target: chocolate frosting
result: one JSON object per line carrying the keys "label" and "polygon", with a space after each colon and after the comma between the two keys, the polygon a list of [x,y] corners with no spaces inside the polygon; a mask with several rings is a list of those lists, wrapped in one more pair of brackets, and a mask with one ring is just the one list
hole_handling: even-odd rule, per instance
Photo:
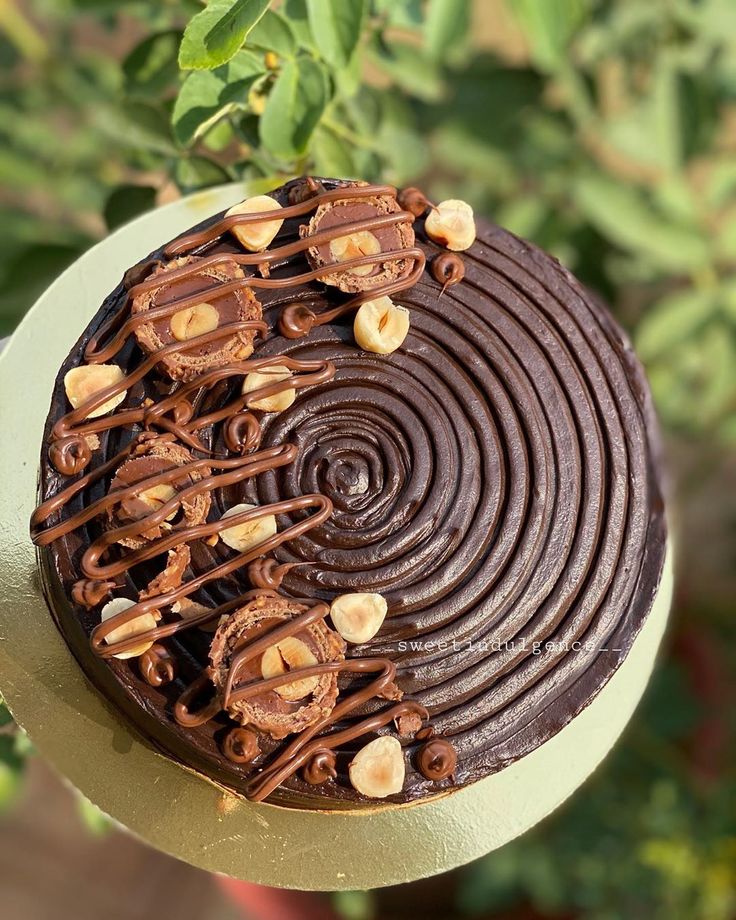
{"label": "chocolate frosting", "polygon": [[[40,557],[50,610],[86,672],[150,741],[181,761],[236,789],[252,792],[252,766],[223,755],[221,737],[228,722],[201,676],[208,660],[212,620],[241,604],[243,591],[278,588],[286,596],[327,601],[348,591],[380,592],[388,601],[389,615],[377,637],[335,667],[387,658],[395,668],[397,685],[434,727],[455,753],[453,776],[427,779],[413,744],[403,792],[388,801],[409,801],[477,780],[520,758],[548,740],[587,705],[623,661],[653,602],[663,567],[666,535],[649,390],[629,343],[611,317],[556,260],[498,227],[479,221],[477,241],[460,259],[438,266],[439,281],[423,267],[445,253],[424,236],[421,217],[414,224],[417,240],[403,256],[414,263],[413,286],[392,296],[411,311],[411,329],[401,349],[387,356],[361,352],[351,333],[352,309],[368,296],[351,297],[321,284],[298,231],[310,204],[298,179],[271,194],[290,210],[274,245],[288,247],[267,278],[248,279],[263,307],[264,336],[252,358],[300,362],[296,376],[308,377],[290,409],[254,420],[233,379],[223,368],[182,387],[151,378],[132,337],[122,336],[114,360],[125,371],[129,399],[113,415],[90,420],[68,412],[62,377],[90,349],[103,362],[107,331],[133,287],[149,284],[146,272],[134,273],[109,296],[59,371],[41,459],[41,498],[50,503],[35,524],[48,529]],[[111,658],[99,635],[94,655],[88,641],[99,625],[99,613],[82,601],[107,596],[113,583],[141,592],[160,572],[162,561],[137,548],[133,566],[89,509],[108,501],[106,483],[130,452],[130,433],[148,422],[195,450],[209,450],[201,482],[211,498],[211,515],[190,543],[192,574],[218,573],[201,581],[194,600],[210,609],[191,618],[196,628],[161,627],[177,672],[156,686],[161,664],[152,648],[145,680],[135,662]],[[349,785],[341,756],[333,764],[319,738],[303,739],[298,768],[278,773],[283,743],[263,738],[257,764],[269,763],[256,796],[296,806],[357,807],[362,799]],[[239,502],[277,506],[280,536],[265,559],[230,565],[221,547],[207,545],[223,512]],[[258,266],[261,253],[244,256],[219,215],[149,258],[149,267],[185,253]],[[370,694],[334,731],[350,749],[355,721],[381,729],[408,709],[380,706]],[[256,474],[252,452],[222,468],[229,450],[281,451],[293,445],[281,464],[269,453]],[[186,708],[198,714],[189,724],[173,721],[171,711],[187,687]],[[81,484],[62,506],[52,500],[74,474]],[[434,748],[430,769],[444,773],[448,760]],[[166,596],[171,605],[187,599],[186,583]],[[322,187],[339,198],[346,185],[322,179]],[[84,437],[96,433],[101,447],[92,453]],[[158,544],[159,554],[178,542]],[[81,524],[65,528],[71,514]]]}

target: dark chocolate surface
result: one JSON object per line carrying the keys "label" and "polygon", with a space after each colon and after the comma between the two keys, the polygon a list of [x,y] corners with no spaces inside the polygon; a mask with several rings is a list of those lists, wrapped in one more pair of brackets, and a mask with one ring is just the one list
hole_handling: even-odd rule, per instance
{"label": "dark chocolate surface", "polygon": [[[330,497],[335,511],[324,525],[274,551],[279,562],[309,562],[286,575],[281,592],[296,597],[332,598],[348,591],[377,591],[388,599],[389,615],[377,638],[350,654],[385,655],[397,664],[400,689],[430,710],[433,728],[450,739],[458,755],[455,780],[427,781],[411,762],[403,793],[386,801],[410,801],[477,780],[520,758],[548,740],[588,704],[625,658],[656,596],[665,552],[665,528],[652,412],[647,383],[625,337],[610,315],[554,259],[498,227],[479,220],[477,242],[463,255],[465,278],[442,293],[428,266],[441,249],[427,240],[417,220],[417,245],[427,253],[428,268],[415,286],[394,299],[411,310],[411,330],[401,349],[388,356],[364,353],[353,342],[352,313],[294,340],[277,334],[281,307],[300,298],[316,311],[335,305],[335,291],[315,281],[297,289],[257,291],[272,333],[253,354],[334,361],[335,379],[300,391],[290,409],[263,418],[263,448],[290,442],[299,447],[295,462],[212,495],[211,520],[239,502],[266,504],[317,491]],[[224,716],[194,729],[178,726],[171,715],[175,699],[206,663],[212,631],[189,629],[166,642],[177,661],[177,680],[158,689],[143,681],[133,660],[99,660],[89,649],[89,635],[100,615],[70,601],[80,555],[102,526],[95,520],[40,552],[50,611],[86,673],[144,736],[170,756],[237,790],[253,768],[226,760],[219,746],[229,723]],[[357,806],[366,801],[344,782],[309,785],[296,775],[268,800],[305,807]],[[45,434],[67,409],[63,373],[80,362],[84,345],[125,299],[122,283],[108,297],[59,371]],[[244,570],[208,586],[195,599],[213,607],[250,588]],[[226,559],[225,548],[192,543],[192,569],[201,572]],[[48,462],[46,441],[41,454],[41,499],[46,499],[68,483]],[[131,431],[102,432],[93,465],[123,449]],[[127,398],[158,397],[176,386],[159,376],[142,381]],[[126,574],[133,595],[162,568],[152,560]],[[140,362],[141,354],[133,337],[114,360],[126,371]],[[106,492],[100,482],[70,502],[71,514]],[[271,272],[273,278],[310,269],[303,254]],[[277,242],[296,240],[302,218],[285,221]],[[227,233],[205,251],[242,251]],[[215,387],[208,398],[215,407],[233,396],[233,387]],[[338,775],[345,777],[349,751],[337,756]],[[279,529],[300,518],[300,513],[279,518]],[[264,759],[278,747],[278,741],[263,744]],[[285,204],[288,186],[276,196]]]}

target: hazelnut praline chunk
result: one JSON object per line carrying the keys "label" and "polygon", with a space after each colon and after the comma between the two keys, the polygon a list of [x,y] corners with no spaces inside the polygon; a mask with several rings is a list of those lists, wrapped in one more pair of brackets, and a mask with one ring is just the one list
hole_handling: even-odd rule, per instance
{"label": "hazelnut praline chunk", "polygon": [[[297,694],[266,690],[246,699],[232,701],[227,709],[229,716],[244,726],[251,725],[277,739],[303,730],[331,713],[338,695],[337,672],[320,674],[312,689],[303,686],[304,695],[297,699],[289,698]],[[210,671],[214,685],[220,693],[224,692],[232,662],[237,652],[257,639],[304,613],[307,608],[284,598],[261,595],[222,620],[213,638],[210,650]],[[341,661],[345,658],[345,644],[341,637],[327,626],[321,619],[299,629],[290,637],[308,649],[310,657],[321,663]],[[261,654],[245,664],[238,672],[235,687],[264,680],[263,661],[267,655]],[[285,663],[282,674],[290,670],[290,654],[287,648],[283,657]],[[272,666],[275,653],[270,653],[266,673]]]}
{"label": "hazelnut praline chunk", "polygon": [[[357,293],[391,283],[406,272],[411,261],[405,258],[379,259],[381,253],[400,251],[414,246],[415,238],[413,227],[409,219],[381,227],[365,228],[351,234],[342,234],[339,228],[359,222],[366,222],[402,211],[395,197],[383,195],[361,198],[346,198],[321,204],[316,210],[309,223],[300,227],[300,235],[305,238],[327,230],[331,236],[328,241],[309,247],[306,257],[314,270],[334,265],[337,270],[321,276],[320,281],[349,293]],[[344,270],[339,269],[340,263],[363,255],[376,257],[376,262]]]}
{"label": "hazelnut praline chunk", "polygon": [[[145,481],[166,471],[192,462],[194,458],[186,448],[163,440],[150,442],[134,456],[124,462],[116,471],[109,489],[109,494]],[[209,468],[191,472],[187,477],[181,478],[174,483],[145,488],[108,508],[107,523],[110,528],[124,526],[143,519],[187,486],[210,473]],[[211,501],[209,491],[200,491],[183,502],[174,514],[174,520],[181,515],[191,527],[206,521]],[[172,521],[165,521],[134,535],[117,541],[124,546],[134,549],[142,547],[146,542],[157,539],[171,529]]]}
{"label": "hazelnut praline chunk", "polygon": [[222,285],[245,279],[245,273],[234,261],[213,265],[204,265],[194,273],[168,282],[166,274],[204,260],[189,255],[157,266],[148,278],[161,280],[160,286],[136,295],[132,302],[131,313],[135,315],[201,294],[201,300],[171,314],[140,325],[134,329],[139,346],[148,354],[157,354],[162,348],[180,341],[183,348],[162,356],[159,369],[173,379],[186,382],[211,369],[248,358],[253,352],[254,330],[239,330],[199,346],[187,347],[189,341],[216,329],[237,322],[262,320],[262,309],[252,290],[244,283],[235,290],[220,296],[216,289]]}

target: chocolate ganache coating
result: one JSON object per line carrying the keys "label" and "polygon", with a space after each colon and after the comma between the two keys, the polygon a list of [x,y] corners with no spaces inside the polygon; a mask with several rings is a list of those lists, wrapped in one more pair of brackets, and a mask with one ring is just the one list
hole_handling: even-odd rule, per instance
{"label": "chocolate ganache coating", "polygon": [[[94,564],[92,581],[79,568],[83,554],[110,537],[107,509],[40,547],[39,556],[50,611],[85,672],[147,740],[175,759],[238,791],[247,793],[255,772],[281,760],[285,741],[259,734],[256,743],[215,704],[206,678],[216,620],[208,620],[201,607],[227,612],[243,606],[246,592],[275,590],[324,616],[333,597],[348,592],[379,592],[388,602],[388,616],[374,640],[349,649],[349,660],[336,662],[339,720],[328,728],[346,739],[334,753],[316,737],[268,800],[298,807],[359,807],[369,802],[348,783],[348,762],[368,738],[350,734],[360,718],[385,731],[386,699],[411,701],[403,711],[429,717],[440,742],[404,737],[407,773],[403,791],[386,802],[414,801],[479,780],[537,749],[592,701],[626,656],[655,598],[663,566],[666,537],[655,425],[646,380],[625,336],[610,315],[555,259],[497,226],[478,220],[476,243],[434,274],[429,266],[446,252],[426,237],[421,214],[413,221],[414,242],[402,228],[407,264],[417,269],[413,285],[391,296],[410,311],[410,332],[399,350],[387,355],[364,352],[355,343],[348,294],[321,282],[299,237],[307,212],[287,218],[270,248],[295,244],[289,254],[252,278],[267,330],[255,339],[253,358],[291,359],[335,372],[311,375],[288,408],[253,419],[243,403],[234,415],[216,414],[239,398],[241,378],[224,377],[182,396],[184,408],[162,425],[172,440],[183,430],[187,450],[210,465],[176,481],[176,489],[194,488],[225,468],[226,485],[208,487],[210,531],[190,542],[187,581],[226,563],[233,553],[212,538],[214,523],[235,504],[278,505],[278,531],[304,524],[260,559],[205,582],[191,599],[185,593],[174,600],[200,620],[160,637],[141,663],[93,653],[89,638],[100,623],[99,603],[114,595],[136,598],[161,575],[162,559],[145,557],[131,567],[112,565],[122,548]],[[69,433],[63,375],[78,364],[125,304],[129,287],[149,277],[149,267],[112,291],[62,366],[54,389],[41,456],[41,501],[46,501],[92,470],[110,467],[47,517],[50,528],[104,500],[116,470],[150,417],[130,408],[165,399],[183,386],[155,369],[132,381],[119,412],[130,411],[130,424],[107,428],[91,425],[100,442],[87,462],[83,435]],[[244,253],[219,214],[192,230],[196,243],[185,255],[226,257]],[[145,358],[132,334],[111,360],[130,375]],[[303,180],[294,180],[271,194],[284,207],[310,199]],[[297,337],[284,336],[283,310],[297,304],[308,321]],[[390,692],[364,695],[354,711],[340,710],[341,695],[373,684]],[[147,257],[150,268],[182,255],[181,239]],[[210,710],[205,721],[173,718],[176,708]],[[353,186],[323,178],[313,186],[328,193]],[[219,467],[210,459],[241,457],[246,467]],[[390,670],[377,678],[372,662],[390,662]],[[301,496],[323,496],[323,506],[305,505]],[[266,457],[251,476],[248,457]],[[200,428],[190,422],[191,414],[213,420]],[[59,474],[53,457],[70,459]],[[306,276],[297,283],[277,282],[295,275]]]}

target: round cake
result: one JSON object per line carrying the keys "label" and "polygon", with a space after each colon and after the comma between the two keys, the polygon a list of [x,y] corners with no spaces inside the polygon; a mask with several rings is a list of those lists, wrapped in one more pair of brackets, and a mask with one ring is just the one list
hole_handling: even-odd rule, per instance
{"label": "round cake", "polygon": [[664,563],[666,536],[654,420],[646,379],[625,337],[610,315],[556,260],[493,224],[476,220],[464,201],[430,202],[420,191],[308,176],[214,216],[134,265],[102,305],[58,372],[41,451],[40,504],[31,521],[50,612],[87,676],[146,740],[168,756],[252,800],[311,809],[362,808],[422,801],[487,777],[543,745],[584,709],[625,659],[655,599]]}

